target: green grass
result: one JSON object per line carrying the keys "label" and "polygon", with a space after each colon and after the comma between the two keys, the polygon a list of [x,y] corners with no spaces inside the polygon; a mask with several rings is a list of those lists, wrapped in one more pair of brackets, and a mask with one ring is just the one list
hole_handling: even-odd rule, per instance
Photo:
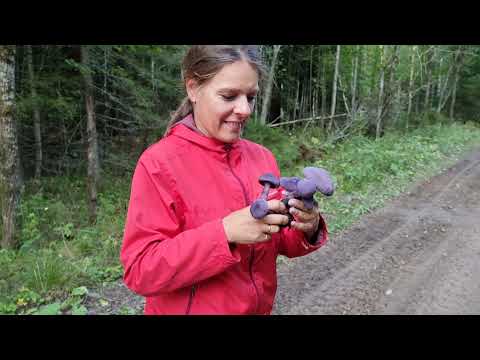
{"label": "green grass", "polygon": [[[107,281],[112,281],[121,278],[122,272],[119,257],[124,221],[129,193],[130,178],[120,179],[105,175],[99,197],[98,221],[95,226],[89,225],[85,197],[86,192],[84,180],[76,178],[51,178],[43,179],[40,188],[33,184],[27,184],[20,209],[20,246],[18,250],[0,250],[0,313],[8,313],[21,311],[46,299],[61,298],[65,299],[73,289],[82,286],[95,286]],[[25,301],[24,292],[29,293],[36,301]]]}
{"label": "green grass", "polygon": [[[0,314],[45,313],[63,313],[82,314],[86,312],[81,302],[88,288],[120,279],[122,274],[119,255],[132,175],[116,176],[105,174],[99,194],[98,222],[95,226],[88,225],[85,179],[76,177],[43,178],[40,185],[28,184],[22,197],[20,213],[21,228],[19,232],[20,249],[16,250],[0,250]],[[392,132],[377,141],[359,135],[336,145],[328,144],[318,130],[312,129],[302,134],[300,129],[296,135],[282,129],[272,129],[253,124],[246,133],[246,137],[263,144],[274,152],[284,176],[302,175],[303,166],[320,166],[330,171],[337,186],[336,194],[330,198],[317,196],[322,212],[328,215],[328,225],[331,233],[344,229],[357,220],[365,213],[382,205],[384,201],[404,191],[416,180],[429,177],[453,163],[456,157],[475,145],[480,145],[480,129],[471,124],[433,125],[418,129],[405,134]]]}
{"label": "green grass", "polygon": [[431,177],[451,165],[457,160],[459,155],[480,144],[480,129],[472,124],[462,125],[454,124],[452,125],[434,125],[418,129],[402,136],[397,133],[391,133],[377,141],[358,136],[331,149],[328,156],[323,160],[317,161],[313,164],[327,169],[331,172],[338,189],[332,198],[318,197],[322,211],[329,215],[329,229],[332,233],[344,229],[357,220],[363,214],[371,210],[382,206],[385,201],[403,192],[416,181]]}

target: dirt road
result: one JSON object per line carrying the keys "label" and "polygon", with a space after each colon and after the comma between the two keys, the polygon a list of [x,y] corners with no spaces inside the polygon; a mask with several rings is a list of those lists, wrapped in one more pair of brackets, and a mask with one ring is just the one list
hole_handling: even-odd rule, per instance
{"label": "dirt road", "polygon": [[[278,270],[278,290],[273,314],[480,314],[480,149],[476,149],[438,176],[415,185],[407,192],[390,202],[383,208],[362,217],[354,226],[332,237],[325,247],[305,257],[293,259],[281,263]],[[90,314],[142,313],[143,300],[132,293],[119,282],[89,296],[87,306]],[[109,305],[98,306],[98,299],[106,299]]]}
{"label": "dirt road", "polygon": [[273,314],[480,314],[480,149],[477,149],[438,176],[416,185],[381,209],[362,217],[358,223],[349,229],[331,238],[330,243],[320,250],[305,257],[291,260],[279,270],[279,288]]}

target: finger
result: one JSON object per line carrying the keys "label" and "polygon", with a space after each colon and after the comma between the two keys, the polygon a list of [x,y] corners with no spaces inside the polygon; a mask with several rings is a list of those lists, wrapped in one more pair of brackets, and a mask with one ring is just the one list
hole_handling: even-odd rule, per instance
{"label": "finger", "polygon": [[304,232],[314,232],[316,229],[316,227],[314,223],[303,223],[295,221],[294,220],[291,224],[291,227],[301,231]]}
{"label": "finger", "polygon": [[268,207],[270,211],[277,213],[287,213],[287,209],[284,203],[279,200],[273,199],[275,200],[272,200],[268,201]]}
{"label": "finger", "polygon": [[261,220],[266,224],[277,225],[284,225],[288,224],[289,218],[288,220],[288,216],[280,214],[270,214],[266,216]]}
{"label": "finger", "polygon": [[318,218],[319,217],[318,212],[310,211],[302,211],[296,208],[292,207],[289,211],[294,217],[295,219],[300,221],[303,222],[309,222],[314,220]]}
{"label": "finger", "polygon": [[266,234],[271,234],[276,233],[280,231],[280,227],[276,225],[266,224],[263,227],[263,228],[262,232]]}
{"label": "finger", "polygon": [[259,240],[257,241],[260,242],[266,242],[271,240],[272,238],[271,234],[263,233],[262,233]]}
{"label": "finger", "polygon": [[298,199],[292,198],[294,199],[290,199],[288,203],[291,207],[294,207],[300,210],[305,211],[310,211],[313,209],[307,209],[302,201]]}

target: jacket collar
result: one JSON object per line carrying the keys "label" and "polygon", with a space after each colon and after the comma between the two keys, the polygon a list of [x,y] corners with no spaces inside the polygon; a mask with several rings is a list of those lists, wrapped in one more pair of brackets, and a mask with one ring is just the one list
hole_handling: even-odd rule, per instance
{"label": "jacket collar", "polygon": [[240,149],[241,144],[241,140],[237,141],[233,143],[225,143],[216,139],[208,137],[201,133],[197,128],[193,119],[192,114],[189,114],[182,120],[176,124],[174,126],[168,133],[167,136],[173,135],[186,140],[202,147],[208,150],[217,152],[224,153],[228,150],[236,150]]}

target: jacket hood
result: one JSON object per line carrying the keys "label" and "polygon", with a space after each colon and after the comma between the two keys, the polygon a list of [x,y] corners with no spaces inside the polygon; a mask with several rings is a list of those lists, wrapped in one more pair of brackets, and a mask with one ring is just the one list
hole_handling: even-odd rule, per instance
{"label": "jacket hood", "polygon": [[242,141],[238,140],[233,143],[226,143],[216,139],[208,137],[201,133],[196,127],[191,113],[182,120],[175,125],[170,130],[167,134],[167,136],[176,136],[183,139],[195,144],[205,149],[216,152],[224,153],[228,150],[236,150],[240,149]]}

